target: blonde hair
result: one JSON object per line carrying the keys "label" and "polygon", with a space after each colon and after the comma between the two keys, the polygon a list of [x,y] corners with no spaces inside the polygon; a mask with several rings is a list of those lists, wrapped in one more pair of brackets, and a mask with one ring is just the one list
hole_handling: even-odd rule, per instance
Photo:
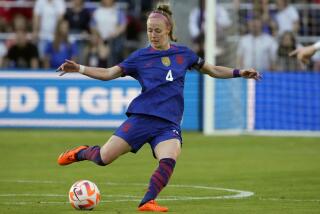
{"label": "blonde hair", "polygon": [[154,10],[149,14],[154,13],[159,13],[166,17],[168,20],[171,28],[169,34],[170,40],[176,42],[177,40],[177,38],[173,35],[174,27],[175,27],[173,17],[172,19],[172,14],[173,14],[170,8],[170,5],[166,3],[158,3],[158,4],[155,10]]}

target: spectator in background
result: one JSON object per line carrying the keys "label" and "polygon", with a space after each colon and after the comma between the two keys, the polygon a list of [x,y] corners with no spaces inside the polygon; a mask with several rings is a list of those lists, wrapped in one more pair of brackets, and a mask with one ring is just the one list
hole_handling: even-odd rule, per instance
{"label": "spectator in background", "polygon": [[[12,23],[14,19],[17,15],[23,16],[26,19],[27,25],[26,25],[29,29],[31,24],[32,16],[32,6],[28,6],[32,4],[32,0],[6,0],[3,5],[0,6],[0,32],[13,32],[16,30],[13,27]],[[8,3],[7,5],[5,4]]]}
{"label": "spectator in background", "polygon": [[20,14],[18,14],[14,16],[13,21],[13,30],[16,31],[20,30],[25,31],[29,30],[26,28],[28,28],[27,26],[27,22],[24,16]]}
{"label": "spectator in background", "polygon": [[107,59],[110,53],[110,49],[104,43],[102,39],[98,33],[94,32],[90,34],[90,35],[88,44],[85,47],[83,51],[84,59],[85,59],[85,63],[93,67],[107,67]]}
{"label": "spectator in background", "polygon": [[[25,31],[27,34],[27,29],[28,29],[27,25],[27,21],[25,17],[24,16],[20,14],[16,14],[13,18],[11,22],[12,22],[11,27],[10,27],[13,31],[11,32],[15,33],[19,31]],[[10,36],[6,38],[6,45],[8,48],[13,45],[16,44],[16,36],[14,35],[15,36]]]}
{"label": "spectator in background", "polygon": [[[189,30],[193,44],[193,49],[200,57],[204,57],[204,45],[205,23],[205,0],[200,0],[200,7],[194,8],[191,12],[189,16]],[[225,39],[225,30],[230,27],[232,23],[229,15],[226,9],[217,3],[216,10],[216,18],[217,46],[217,55],[222,55],[224,51],[224,48],[226,44]],[[220,64],[222,63],[217,63]]]}
{"label": "spectator in background", "polygon": [[65,19],[68,21],[69,25],[70,33],[82,34],[84,33],[85,34],[89,33],[90,28],[89,24],[90,24],[91,15],[89,10],[88,9],[84,7],[84,0],[72,0],[71,3],[72,3],[70,8],[67,8],[67,10],[64,16],[64,20]]}
{"label": "spectator in background", "polygon": [[289,31],[293,32],[293,33],[297,34],[299,29],[299,14],[296,8],[289,4],[289,0],[276,0],[277,11],[275,15],[274,20],[275,21],[278,28],[278,36],[281,36],[284,32]]}
{"label": "spectator in background", "polygon": [[261,17],[262,22],[262,26],[263,32],[271,35],[275,37],[277,36],[277,32],[278,28],[276,22],[271,18],[273,17],[272,14],[274,14],[274,11],[270,10],[270,1],[268,0],[255,0],[254,2],[252,14],[250,14],[249,16],[249,20],[251,15],[251,17]]}
{"label": "spectator in background", "polygon": [[255,17],[260,16],[261,16],[263,29],[263,32],[267,33],[272,34],[271,25],[270,27],[269,4],[269,0],[262,0],[261,3],[262,4],[255,4],[256,9],[255,7],[254,9],[256,12]]}
{"label": "spectator in background", "polygon": [[4,58],[7,52],[7,49],[4,43],[0,40],[0,68],[4,67]]}
{"label": "spectator in background", "polygon": [[0,9],[0,33],[6,32],[8,28],[8,25],[4,17],[2,16],[1,11]]}
{"label": "spectator in background", "polygon": [[77,49],[77,45],[74,41],[73,43],[69,42],[69,25],[67,21],[63,19],[59,21],[58,21],[54,35],[54,39],[52,42],[48,42],[45,49],[44,67],[47,68],[57,68],[66,60],[64,59],[69,59],[76,60],[76,58],[78,53]]}
{"label": "spectator in background", "polygon": [[276,70],[281,71],[298,71],[302,69],[302,67],[300,63],[289,56],[289,52],[290,53],[298,47],[295,36],[293,32],[286,31],[280,36],[279,43],[279,47],[277,52],[276,69]]}
{"label": "spectator in background", "polygon": [[126,29],[126,25],[127,25],[125,13],[116,6],[114,0],[101,0],[101,4],[94,12],[92,17],[92,21],[91,25],[92,29],[98,32],[106,44],[110,47],[112,54],[108,59],[108,64],[111,65],[119,63],[123,58],[122,54],[124,47],[124,33]]}
{"label": "spectator in background", "polygon": [[90,31],[90,27],[91,13],[88,9],[84,7],[84,0],[72,0],[71,3],[71,7],[66,9],[67,10],[64,16],[64,19],[68,21],[69,25],[69,30],[71,34],[70,36],[70,40],[76,40],[77,42],[79,53],[79,62],[85,63],[86,62],[85,57],[83,53],[83,49],[87,43],[87,39],[89,35]]}
{"label": "spectator in background", "polygon": [[6,7],[0,7],[0,32],[6,32],[11,30],[9,30],[10,26],[9,27],[10,20],[10,16],[11,16],[10,12],[10,8]]}
{"label": "spectator in background", "polygon": [[32,43],[28,40],[26,31],[22,29],[18,29],[15,33],[15,44],[10,47],[7,54],[5,58],[5,67],[23,69],[35,69],[39,68],[39,59],[37,47]]}
{"label": "spectator in background", "polygon": [[275,39],[270,35],[262,32],[262,21],[260,17],[254,17],[253,19],[248,21],[249,34],[241,36],[238,47],[237,52],[237,67],[254,67],[260,70],[275,70],[275,64],[277,47],[277,43]]}
{"label": "spectator in background", "polygon": [[64,0],[36,0],[33,13],[33,38],[38,46],[38,49],[41,59],[44,55],[45,47],[48,42],[53,40],[54,33],[56,28],[57,22],[62,19],[65,12],[66,8]]}

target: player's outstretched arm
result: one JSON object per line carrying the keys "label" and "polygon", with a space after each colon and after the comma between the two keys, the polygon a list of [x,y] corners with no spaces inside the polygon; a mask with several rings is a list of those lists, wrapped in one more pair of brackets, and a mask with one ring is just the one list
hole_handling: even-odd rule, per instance
{"label": "player's outstretched arm", "polygon": [[226,78],[243,77],[243,78],[259,80],[261,79],[261,76],[259,72],[252,68],[248,69],[234,69],[226,67],[220,66],[215,66],[208,63],[204,63],[204,64],[200,70],[201,73],[206,74],[212,77],[217,78]]}
{"label": "player's outstretched arm", "polygon": [[316,52],[316,51],[320,50],[320,41],[316,43],[315,44],[304,47],[298,48],[290,53],[289,52],[289,56],[296,56],[298,60],[306,64],[309,63],[310,59]]}
{"label": "player's outstretched arm", "polygon": [[85,75],[92,78],[106,81],[109,80],[115,79],[121,76],[122,74],[122,70],[119,66],[115,66],[108,68],[89,67],[78,64],[76,62],[69,60],[65,60],[65,62],[55,71],[60,72],[60,76],[61,76],[67,73],[75,73],[77,72]]}

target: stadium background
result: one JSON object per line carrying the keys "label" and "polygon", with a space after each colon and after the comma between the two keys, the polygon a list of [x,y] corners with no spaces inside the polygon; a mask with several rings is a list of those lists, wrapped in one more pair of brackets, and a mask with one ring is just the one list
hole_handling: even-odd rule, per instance
{"label": "stadium background", "polygon": [[[320,170],[319,163],[320,96],[318,56],[315,56],[310,64],[297,70],[262,69],[263,80],[256,84],[243,79],[216,80],[210,96],[204,96],[203,77],[194,71],[188,73],[185,88],[185,114],[183,119],[184,139],[183,154],[168,188],[160,195],[160,203],[167,203],[172,213],[319,213]],[[56,68],[43,68],[40,62],[38,69],[7,67],[3,61],[0,73],[0,142],[2,154],[0,158],[0,213],[72,213],[72,208],[68,205],[66,194],[72,183],[80,179],[88,179],[97,183],[102,193],[102,204],[94,211],[98,213],[133,213],[137,203],[143,194],[143,184],[147,184],[149,175],[155,166],[155,161],[151,162],[150,149],[145,146],[135,159],[131,153],[107,168],[99,168],[89,163],[63,168],[57,166],[56,162],[57,154],[66,149],[81,144],[102,144],[125,118],[124,112],[129,102],[141,90],[135,81],[124,78],[109,82],[101,82],[77,75],[67,75],[60,77],[54,72]],[[233,67],[237,66],[237,51],[240,38],[248,32],[248,22],[263,10],[262,5],[267,3],[270,11],[276,12],[275,1],[223,0],[216,2],[226,9],[232,24],[223,30],[223,37],[217,37],[217,43],[223,55],[216,58],[217,64]],[[124,49],[123,57],[135,49],[146,45],[145,24],[145,13],[158,1],[117,1],[116,5],[127,14],[128,27],[127,32],[123,35]],[[319,40],[319,1],[296,0],[289,3],[299,11],[299,31],[294,33],[298,44],[307,45]],[[0,27],[2,60],[5,58],[5,52],[15,41],[12,19],[16,13],[23,13],[27,18],[32,16],[33,1],[20,0],[16,1],[0,1],[1,22]],[[176,34],[180,42],[194,49],[199,41],[192,39],[189,30],[189,16],[192,10],[201,5],[201,1],[189,0],[170,0],[176,22]],[[208,119],[212,122],[211,134],[223,134],[224,136],[205,136],[201,133],[205,116],[203,109],[205,100],[213,101],[213,116]],[[235,199],[225,197],[233,194],[225,189],[250,191],[254,194],[247,198]],[[92,12],[100,5],[98,1],[86,1],[85,5]],[[28,22],[27,37],[32,40],[32,23]],[[81,40],[83,35],[70,34],[72,41]],[[278,38],[269,28],[269,32],[278,42]],[[83,58],[79,56],[77,62],[85,62]],[[264,136],[248,136],[247,134],[261,134]],[[288,135],[295,135],[300,137],[283,137]],[[276,137],[268,137],[264,135],[279,135]],[[66,1],[69,8],[71,3]]]}
{"label": "stadium background", "polygon": [[[205,100],[213,100],[212,107],[213,115],[210,119],[213,127],[211,133],[259,133],[270,134],[274,133],[291,134],[317,134],[320,128],[319,109],[319,78],[317,66],[317,55],[307,68],[297,67],[295,71],[282,68],[270,70],[253,64],[249,67],[257,67],[262,72],[265,79],[262,83],[257,84],[250,81],[240,80],[215,80],[214,91],[204,95],[203,77],[192,71],[187,77],[185,94],[186,102],[186,108],[183,120],[183,129],[188,130],[203,130],[203,118],[209,117],[203,114]],[[117,81],[103,84],[75,76],[71,78],[59,78],[50,69],[56,68],[45,66],[39,52],[39,66],[37,70],[19,67],[3,55],[3,64],[1,74],[0,96],[2,101],[0,108],[0,127],[51,127],[116,128],[125,118],[124,112],[128,104],[138,92],[139,86],[130,80],[123,79],[119,85]],[[237,67],[237,52],[239,41],[248,31],[248,23],[258,12],[263,10],[265,3],[245,1],[217,1],[218,5],[226,11],[226,17],[221,19],[219,28],[219,17],[217,17],[217,53],[216,64],[232,67]],[[116,6],[126,15],[127,30],[119,36],[124,39],[115,42],[123,47],[122,52],[111,59],[106,58],[107,63],[113,62],[117,63],[135,49],[146,45],[146,36],[144,32],[146,12],[157,2],[147,1],[136,2],[130,1],[117,1]],[[316,2],[304,3],[298,1],[289,3],[299,12],[299,29],[294,34],[298,45],[305,45],[316,41],[318,34],[318,14],[319,6]],[[196,50],[201,36],[192,34],[190,28],[191,14],[194,8],[201,7],[203,1],[171,1],[176,21],[176,34],[180,42]],[[2,42],[8,49],[15,43],[15,27],[14,20],[21,14],[28,18],[26,30],[28,38],[32,38],[32,26],[30,19],[32,12],[33,1],[4,1],[8,6],[2,9],[7,15],[7,22],[4,17],[1,22],[12,27],[3,27]],[[84,64],[87,62],[81,54],[90,36],[77,33],[71,29],[69,36],[78,46],[77,61]],[[264,23],[265,32],[271,35],[279,46],[280,37],[269,23]],[[101,5],[97,2],[85,2],[85,7],[92,13]],[[267,4],[271,21],[276,9],[275,2],[271,1]],[[75,100],[67,99],[68,95],[76,96]],[[67,2],[67,9],[72,7],[72,2]],[[110,50],[115,50],[111,43]],[[77,126],[77,119],[82,125]],[[201,23],[201,17],[196,21]]]}

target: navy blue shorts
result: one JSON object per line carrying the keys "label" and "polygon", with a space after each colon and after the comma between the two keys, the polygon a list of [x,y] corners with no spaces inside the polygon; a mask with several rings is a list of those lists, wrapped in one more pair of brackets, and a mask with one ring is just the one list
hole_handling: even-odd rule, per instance
{"label": "navy blue shorts", "polygon": [[154,151],[155,148],[160,142],[171,139],[178,139],[182,144],[181,130],[180,126],[167,120],[157,117],[148,115],[138,114],[133,114],[115,131],[114,135],[120,137],[126,141],[132,148],[131,152],[136,153],[145,143],[149,143],[152,149],[154,157],[155,156]]}

